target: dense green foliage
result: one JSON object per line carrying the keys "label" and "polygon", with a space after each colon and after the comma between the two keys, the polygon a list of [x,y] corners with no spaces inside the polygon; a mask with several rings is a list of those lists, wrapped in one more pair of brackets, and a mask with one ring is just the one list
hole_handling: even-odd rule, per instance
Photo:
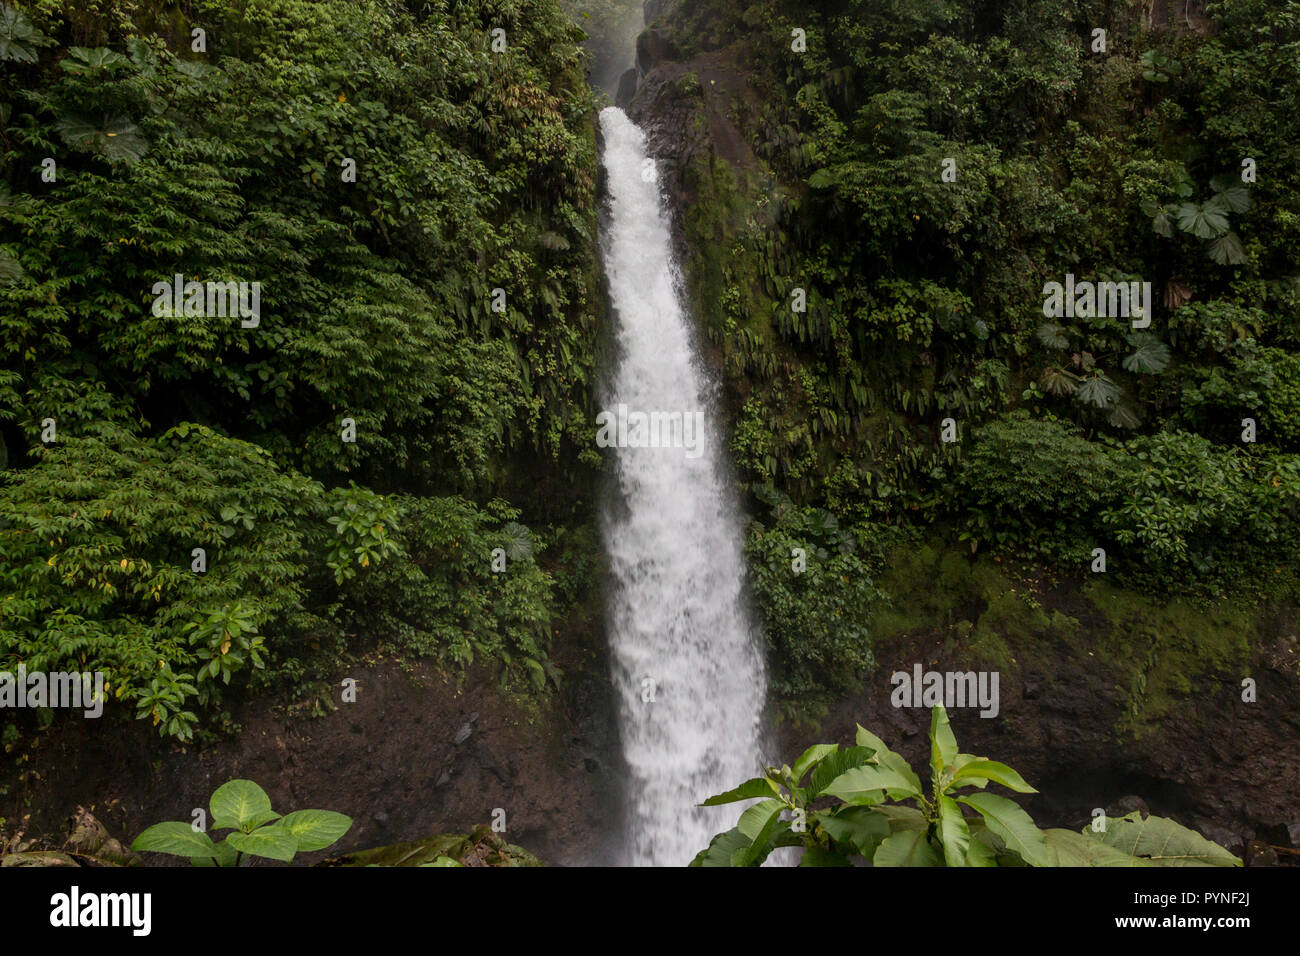
{"label": "dense green foliage", "polygon": [[[706,333],[720,349],[737,416],[733,449],[743,479],[788,494],[798,508],[827,509],[847,528],[943,526],[953,547],[989,549],[1073,576],[1091,574],[1093,549],[1105,549],[1108,575],[1129,588],[1212,596],[1293,588],[1300,568],[1300,494],[1296,394],[1300,355],[1300,122],[1290,105],[1300,100],[1300,2],[1267,0],[1192,5],[1192,23],[1148,4],[1118,0],[932,0],[842,0],[820,5],[789,0],[678,0],[665,18],[684,66],[732,69],[746,79],[741,92],[677,87],[688,130],[711,131],[715,154],[693,149],[680,175],[686,196],[687,288]],[[1077,280],[1151,283],[1150,327],[1138,330],[1122,317],[1044,317],[1045,284]],[[787,555],[765,546],[771,521],[758,500],[750,555],[772,563]],[[786,610],[780,597],[760,601],[767,626],[778,625]],[[807,643],[831,643],[832,632],[810,625]],[[1096,27],[1108,30],[1105,53],[1091,48]],[[941,441],[948,418],[957,441]]]}
{"label": "dense green foliage", "polygon": [[[325,849],[343,837],[354,822],[344,814],[322,810],[298,810],[283,816],[272,809],[270,799],[261,787],[251,780],[233,779],[217,788],[209,802],[210,819],[205,827],[186,822],[163,822],[149,827],[137,836],[131,847],[134,851],[150,851],[189,858],[194,866],[235,867],[259,857],[288,863],[299,853]],[[212,831],[231,830],[220,842],[213,841],[208,832],[209,826]]]}
{"label": "dense green foliage", "polygon": [[754,593],[764,612],[764,635],[771,652],[770,682],[779,699],[799,700],[801,708],[811,706],[824,697],[856,687],[874,665],[865,623],[881,593],[873,585],[870,568],[862,552],[865,544],[857,531],[841,529],[835,516],[826,510],[794,507],[790,500],[767,489],[757,488],[757,496],[773,506],[771,527],[755,522],[747,542],[746,553]]}
{"label": "dense green foliage", "polygon": [[[1218,845],[1168,819],[1134,813],[1117,819],[1101,819],[1078,833],[1062,829],[1040,830],[1020,806],[1008,798],[986,791],[991,782],[1020,793],[1036,793],[1015,770],[997,761],[960,752],[944,708],[934,707],[930,731],[930,779],[928,791],[906,761],[871,732],[858,726],[855,746],[813,745],[791,766],[767,767],[765,774],[704,802],[704,807],[757,799],[742,815],[736,827],[716,836],[691,866],[760,866],[777,847],[800,847],[799,866],[1119,866],[1240,866],[1241,861]],[[836,802],[816,808],[829,797]]]}
{"label": "dense green foliage", "polygon": [[[591,520],[587,501],[597,462],[587,427],[599,302],[595,253],[595,143],[579,33],[551,2],[412,3],[263,0],[248,3],[36,0],[0,10],[0,668],[105,669],[113,693],[176,738],[221,715],[221,694],[248,682],[290,678],[300,693],[345,654],[379,638],[458,667],[476,659],[505,664],[503,676],[540,689],[559,676],[548,657],[552,621],[585,599],[579,587],[556,592],[538,561],[550,534],[518,524],[579,526]],[[211,309],[158,309],[154,285],[179,274],[198,282],[260,282],[260,315],[252,324]],[[495,547],[510,552],[504,572],[490,569]]]}

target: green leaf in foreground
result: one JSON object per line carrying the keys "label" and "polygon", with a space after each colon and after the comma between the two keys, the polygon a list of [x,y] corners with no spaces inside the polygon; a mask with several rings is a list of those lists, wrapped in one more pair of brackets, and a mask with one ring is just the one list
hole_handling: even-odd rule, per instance
{"label": "green leaf in foreground", "polygon": [[206,832],[194,830],[190,823],[174,822],[159,823],[151,826],[138,835],[130,847],[134,851],[145,851],[158,852],[187,857],[203,856],[208,857],[215,856],[216,852],[213,842]]}
{"label": "green leaf in foreground", "polygon": [[986,759],[976,759],[962,765],[953,777],[949,787],[965,784],[978,784],[978,780],[982,779],[995,782],[1021,793],[1037,793],[1038,791],[1029,785],[1015,770],[1000,762]]}
{"label": "green leaf in foreground", "polygon": [[1011,800],[991,793],[971,793],[955,799],[970,806],[980,813],[989,829],[1003,839],[1009,849],[1013,850],[1027,863],[1034,866],[1051,866],[1052,860],[1041,832],[1026,812]]}
{"label": "green leaf in foreground", "polygon": [[942,866],[942,860],[928,841],[925,830],[904,830],[890,836],[881,843],[873,858],[873,865],[880,867],[889,867]]}
{"label": "green leaf in foreground", "polygon": [[343,814],[325,810],[300,810],[288,814],[281,820],[279,825],[287,829],[297,842],[297,851],[308,852],[324,849],[341,839],[351,827],[353,822],[351,818]]}
{"label": "green leaf in foreground", "polygon": [[1116,849],[1137,861],[1145,860],[1155,865],[1168,866],[1242,866],[1241,860],[1224,848],[1172,820],[1152,815],[1144,819],[1135,811],[1123,817],[1108,819],[1106,832],[1094,835],[1103,843]]}
{"label": "green leaf in foreground", "polygon": [[212,795],[209,806],[212,819],[211,826],[215,829],[232,828],[241,829],[259,824],[253,821],[266,822],[265,814],[272,811],[270,799],[263,789],[253,781],[242,779],[234,779],[220,786]]}
{"label": "green leaf in foreground", "polygon": [[764,777],[757,777],[749,780],[732,790],[706,799],[700,806],[716,806],[748,799],[771,797],[778,792],[777,786],[771,781]]}
{"label": "green leaf in foreground", "polygon": [[250,833],[236,832],[227,836],[227,842],[241,853],[288,862],[293,858],[298,849],[297,841],[282,823],[275,823],[260,828]]}

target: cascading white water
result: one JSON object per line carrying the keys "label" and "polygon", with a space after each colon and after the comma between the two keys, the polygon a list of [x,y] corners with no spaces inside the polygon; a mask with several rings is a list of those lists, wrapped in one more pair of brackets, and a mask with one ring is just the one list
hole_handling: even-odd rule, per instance
{"label": "cascading white water", "polygon": [[611,207],[602,246],[612,300],[619,357],[602,406],[611,411],[625,404],[629,420],[636,412],[692,415],[703,412],[701,447],[617,447],[617,500],[603,515],[603,533],[612,573],[609,618],[614,677],[620,696],[622,745],[631,774],[631,862],[640,865],[685,865],[715,834],[735,825],[736,807],[700,809],[698,803],[755,775],[759,768],[759,724],[766,690],[763,660],[743,596],[743,559],[740,522],[724,478],[722,434],[714,391],[699,361],[681,301],[668,224],[642,132],[616,107],[600,113]]}

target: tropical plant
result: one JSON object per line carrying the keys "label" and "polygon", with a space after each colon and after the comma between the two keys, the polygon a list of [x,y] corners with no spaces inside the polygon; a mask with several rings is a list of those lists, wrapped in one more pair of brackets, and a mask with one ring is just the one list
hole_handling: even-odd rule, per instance
{"label": "tropical plant", "polygon": [[1151,218],[1153,231],[1167,238],[1173,236],[1175,223],[1180,230],[1203,240],[1209,240],[1206,250],[1211,259],[1220,265],[1245,263],[1245,251],[1240,239],[1230,228],[1229,215],[1248,211],[1251,203],[1249,189],[1239,181],[1226,174],[1213,177],[1210,181],[1213,197],[1199,203],[1190,200],[1193,190],[1190,179],[1180,178],[1176,184],[1176,190],[1182,201],[1161,205],[1149,200],[1142,204],[1143,212]]}
{"label": "tropical plant", "polygon": [[155,852],[190,858],[192,865],[229,867],[252,864],[254,856],[289,863],[297,854],[325,849],[348,833],[353,821],[344,814],[325,810],[298,810],[283,816],[273,810],[268,796],[258,784],[250,780],[234,779],[222,784],[212,795],[209,803],[210,831],[231,830],[221,841],[214,841],[204,827],[184,822],[162,822],[149,827],[137,836],[131,847],[135,851]]}
{"label": "tropical plant", "polygon": [[7,4],[0,3],[0,61],[15,61],[19,63],[35,63],[38,57],[36,48],[49,45],[54,42],[33,26],[31,21],[22,11]]}
{"label": "tropical plant", "polygon": [[[714,806],[752,799],[759,800],[743,812],[736,827],[718,835],[693,860],[691,866],[759,866],[778,847],[800,848],[800,866],[1108,866],[1241,865],[1241,861],[1224,849],[1169,819],[1132,815],[1106,822],[1105,830],[1040,830],[1018,803],[986,790],[991,782],[1020,793],[1037,793],[1016,771],[998,761],[960,752],[943,706],[933,707],[930,731],[930,777],[928,789],[902,756],[889,749],[879,737],[858,726],[855,745],[841,750],[837,744],[814,744],[790,766],[772,767],[733,790],[707,799],[702,806]],[[835,802],[818,808],[829,797]]]}

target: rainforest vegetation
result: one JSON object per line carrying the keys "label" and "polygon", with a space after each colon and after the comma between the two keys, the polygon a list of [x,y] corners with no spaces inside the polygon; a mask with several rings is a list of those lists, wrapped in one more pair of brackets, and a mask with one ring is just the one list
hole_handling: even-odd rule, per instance
{"label": "rainforest vegetation", "polygon": [[[1199,595],[1210,605],[1240,598],[1248,608],[1294,596],[1300,544],[1300,143],[1300,6],[1268,0],[1206,4],[1193,19],[1154,24],[1146,4],[1052,0],[793,3],[685,2],[662,18],[677,60],[736,71],[746,82],[726,114],[747,142],[724,163],[695,152],[680,173],[686,195],[687,282],[697,320],[720,353],[735,417],[734,456],[742,478],[755,492],[749,555],[780,697],[801,707],[824,689],[851,685],[870,662],[869,605],[891,600],[914,610],[917,594],[880,592],[871,575],[927,541],[1055,578],[1099,579],[1156,597]],[[1151,282],[1153,305],[1147,329],[1109,316],[1046,319],[1044,286],[1069,274],[1082,280]],[[793,546],[818,554],[843,588],[787,573]],[[707,124],[698,75],[688,72],[675,87],[699,130]]]}
{"label": "rainforest vegetation", "polygon": [[[113,720],[143,720],[169,741],[202,743],[239,733],[230,703],[271,692],[321,713],[336,705],[338,664],[377,649],[459,673],[483,665],[510,694],[541,700],[567,686],[554,652],[558,636],[596,632],[603,570],[595,515],[606,461],[596,447],[593,396],[609,345],[597,229],[601,203],[596,120],[639,5],[609,0],[0,0],[0,670],[105,671]],[[881,639],[933,626],[956,627],[984,659],[1007,664],[1026,642],[1075,633],[1080,621],[1013,592],[1025,579],[1078,586],[1126,660],[1146,660],[1128,730],[1146,726],[1201,673],[1239,666],[1267,609],[1294,608],[1300,548],[1300,2],[1269,0],[1192,4],[1196,16],[1152,22],[1150,5],[1122,0],[682,0],[647,5],[676,63],[702,62],[739,79],[725,117],[740,145],[681,154],[683,292],[721,381],[730,462],[750,516],[744,548],[778,713],[803,719],[864,685]],[[939,711],[931,792],[872,734],[744,786],[767,801],[697,862],[758,862],[778,844],[779,812],[802,808],[817,825],[786,843],[843,863],[849,854],[1022,861],[1116,855],[1116,841],[990,820],[1011,801],[983,793],[983,782],[1029,786],[999,763],[966,773],[980,793],[950,793],[963,759]],[[1066,279],[1152,284],[1149,325],[1106,316],[1046,317],[1043,287]],[[259,321],[155,310],[155,283],[259,283]],[[706,75],[685,71],[671,93],[701,137],[711,130]],[[809,809],[834,774],[900,775],[827,811]],[[261,824],[237,819],[227,843],[144,847],[227,863]],[[6,724],[4,745],[42,733],[56,717],[47,709]],[[275,848],[290,856],[338,831],[338,817],[311,817],[323,833]],[[956,796],[982,815],[963,823]]]}
{"label": "rainforest vegetation", "polygon": [[[108,0],[99,3],[43,2],[0,8],[0,149],[0,324],[0,666],[109,672],[109,693],[176,739],[222,725],[224,696],[271,684],[310,698],[339,657],[377,641],[457,667],[480,659],[503,665],[503,680],[542,692],[560,676],[548,657],[553,624],[586,598],[596,557],[584,536],[586,499],[598,461],[587,432],[600,298],[594,243],[596,150],[579,33],[553,4],[343,4],[289,0],[155,4]],[[260,281],[261,321],[252,329],[223,317],[156,316],[151,286],[176,274],[198,281]],[[512,573],[492,573],[491,554],[500,547]],[[493,52],[491,28],[505,29],[505,52]]]}

